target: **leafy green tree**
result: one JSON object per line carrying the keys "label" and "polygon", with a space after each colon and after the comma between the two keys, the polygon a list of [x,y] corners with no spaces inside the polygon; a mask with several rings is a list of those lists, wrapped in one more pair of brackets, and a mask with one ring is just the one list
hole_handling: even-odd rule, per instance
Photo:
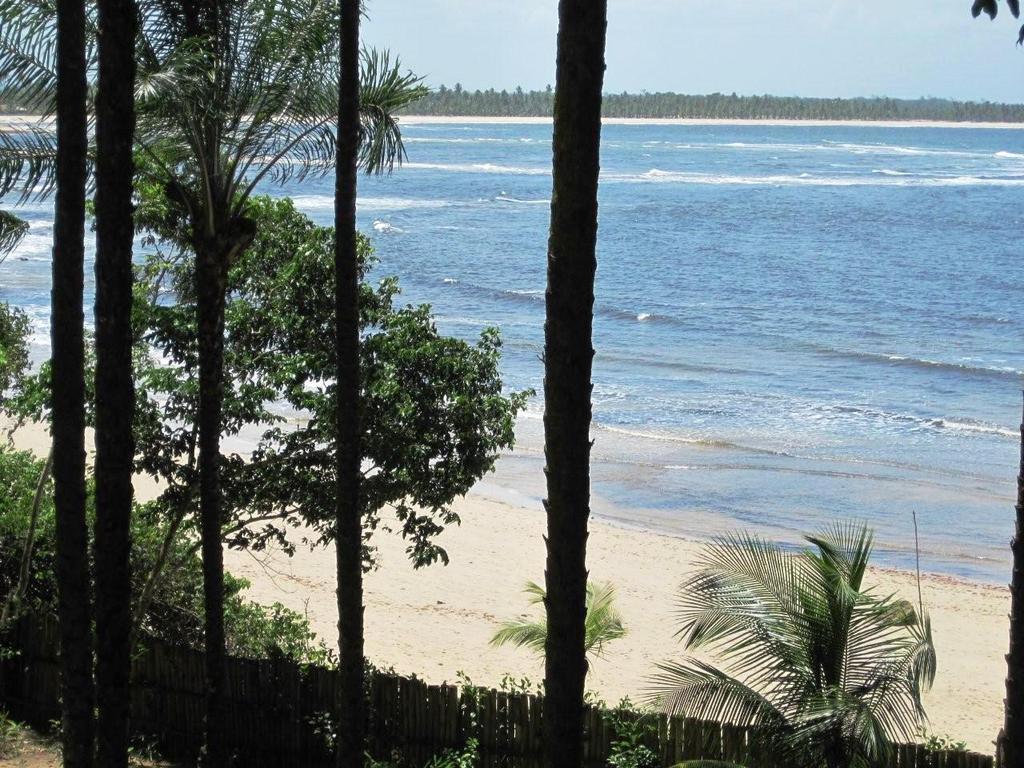
{"label": "leafy green tree", "polygon": [[544,365],[547,550],[545,578],[548,631],[545,650],[545,692],[544,764],[550,768],[581,768],[583,761],[584,686],[586,673],[585,636],[587,576],[586,556],[590,502],[590,431],[592,412],[593,313],[596,258],[601,111],[608,0],[563,0],[559,6],[553,145],[553,186],[548,251]]}
{"label": "leafy green tree", "polygon": [[4,397],[11,391],[13,386],[23,377],[29,366],[29,353],[28,336],[30,324],[27,314],[17,307],[12,307],[3,302],[0,306],[0,408],[3,407]]}
{"label": "leafy green tree", "polygon": [[[316,226],[287,200],[251,199],[247,214],[260,223],[255,241],[230,271],[228,299],[224,438],[244,436],[256,444],[249,456],[229,455],[224,458],[225,512],[221,534],[228,546],[258,550],[275,543],[291,553],[298,546],[331,542],[335,514],[334,339],[333,229]],[[488,328],[475,344],[439,334],[427,306],[396,306],[398,282],[390,276],[371,286],[365,277],[374,260],[368,241],[360,236],[361,416],[363,567],[376,565],[373,536],[389,526],[408,541],[407,553],[416,568],[449,558],[435,536],[459,520],[451,504],[493,468],[499,452],[513,446],[515,418],[530,393],[503,393],[499,369],[501,346],[497,331]],[[137,276],[135,305],[136,471],[156,477],[164,489],[157,501],[144,507],[162,538],[156,555],[139,577],[147,584],[136,593],[136,621],[149,621],[146,606],[164,579],[173,578],[188,551],[197,552],[196,494],[198,483],[196,460],[198,394],[193,265],[184,226],[155,183],[141,183],[136,218],[151,251]],[[48,420],[49,365],[45,366],[8,399],[6,408],[13,416]],[[381,516],[384,507],[394,507],[397,527]],[[286,419],[280,405],[295,414]]]}
{"label": "leafy green tree", "polygon": [[[615,604],[615,588],[613,584],[588,582],[586,595],[585,650],[589,664],[602,657],[606,644],[623,637],[627,633]],[[496,645],[510,644],[519,647],[526,647],[543,656],[548,635],[547,622],[542,619],[521,619],[505,622],[500,630],[492,637],[491,644]],[[545,589],[534,582],[528,582],[525,589],[531,605],[542,605],[545,598]]]}
{"label": "leafy green tree", "polygon": [[[224,463],[225,513],[222,533],[230,546],[260,549],[273,541],[289,547],[288,528],[299,523],[313,526],[316,543],[327,543],[333,535],[336,496],[334,383],[335,379],[333,229],[315,225],[287,200],[251,199],[247,214],[260,224],[254,243],[234,265],[229,277],[224,436],[248,435],[256,444],[249,457],[227,456]],[[367,239],[359,237],[361,346],[360,425],[361,464],[360,503],[366,531],[364,566],[373,566],[372,533],[383,525],[380,514],[385,506],[394,506],[400,533],[409,541],[408,553],[416,567],[447,560],[447,553],[433,541],[445,526],[459,521],[450,504],[493,467],[499,451],[512,446],[515,414],[524,407],[527,393],[503,394],[499,370],[500,338],[494,329],[485,330],[475,345],[439,334],[427,306],[396,307],[397,281],[388,277],[371,286],[364,278],[374,259]],[[192,303],[193,265],[176,219],[159,220],[165,210],[158,190],[152,199],[144,186],[138,214],[140,222],[164,233],[139,278],[136,325],[142,335],[136,358],[140,416],[137,421],[138,469],[162,479],[169,519],[190,521],[196,488],[197,341]],[[296,415],[288,420],[270,405],[284,405]]]}
{"label": "leafy green tree", "polygon": [[872,536],[866,528],[839,524],[807,539],[812,546],[795,552],[746,534],[721,538],[706,546],[699,572],[680,589],[681,634],[686,649],[709,651],[722,665],[693,658],[661,664],[654,692],[655,701],[675,714],[760,727],[774,760],[810,768],[856,768],[883,764],[895,739],[912,740],[926,718],[920,696],[934,681],[935,657],[929,618],[906,601],[872,591],[863,584],[872,549]]}

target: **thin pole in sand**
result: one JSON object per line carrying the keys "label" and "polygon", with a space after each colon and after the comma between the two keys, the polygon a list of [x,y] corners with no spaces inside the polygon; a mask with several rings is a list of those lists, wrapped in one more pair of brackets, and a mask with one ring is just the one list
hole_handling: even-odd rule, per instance
{"label": "thin pole in sand", "polygon": [[912,510],[912,516],[914,529],[915,547],[915,561],[916,567],[917,587],[919,599],[919,610],[923,615],[923,601],[921,583],[920,560],[920,553],[918,533],[918,526],[916,514],[916,510]]}

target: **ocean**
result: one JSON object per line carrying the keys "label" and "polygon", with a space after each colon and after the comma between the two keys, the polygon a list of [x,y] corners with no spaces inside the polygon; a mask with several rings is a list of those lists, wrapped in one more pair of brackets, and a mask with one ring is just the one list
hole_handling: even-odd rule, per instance
{"label": "ocean", "polygon": [[[1024,371],[1024,131],[997,128],[606,125],[603,135],[594,373],[594,514],[614,522],[698,538],[741,527],[792,542],[834,520],[863,520],[876,530],[878,563],[895,567],[914,566],[914,512],[920,529],[921,567],[928,571],[996,583],[1008,579]],[[359,220],[380,256],[376,275],[397,274],[407,303],[431,303],[442,331],[471,339],[485,326],[498,326],[504,340],[503,374],[508,388],[538,390],[518,429],[518,446],[479,487],[484,494],[533,503],[544,496],[541,410],[545,264],[550,195],[550,124],[419,124],[404,127],[408,159],[392,176],[360,178]],[[52,212],[47,204],[24,207],[31,235],[0,268],[0,300],[26,307],[36,324],[36,357],[46,356]],[[292,196],[300,208],[325,225],[332,220],[332,177],[264,191]]]}

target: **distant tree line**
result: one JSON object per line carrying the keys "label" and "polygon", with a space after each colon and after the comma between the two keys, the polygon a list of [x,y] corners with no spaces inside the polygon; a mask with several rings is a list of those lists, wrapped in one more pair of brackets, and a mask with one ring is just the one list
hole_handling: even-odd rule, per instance
{"label": "distant tree line", "polygon": [[[880,97],[864,98],[809,98],[762,95],[746,96],[717,93],[702,95],[667,93],[624,93],[604,95],[602,110],[604,117],[634,118],[845,120],[927,120],[995,122],[1024,122],[1024,105],[986,102],[964,102],[938,98],[902,99]],[[440,116],[550,117],[553,113],[554,92],[550,85],[545,90],[525,91],[520,87],[513,90],[467,90],[457,83],[452,89],[443,84],[407,108],[407,113]]]}

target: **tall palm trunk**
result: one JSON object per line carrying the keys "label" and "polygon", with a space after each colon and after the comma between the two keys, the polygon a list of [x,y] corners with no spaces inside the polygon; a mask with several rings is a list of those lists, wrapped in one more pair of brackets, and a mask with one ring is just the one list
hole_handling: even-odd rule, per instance
{"label": "tall palm trunk", "polygon": [[136,9],[134,0],[99,0],[99,71],[96,104],[97,159],[96,164],[96,458],[95,463],[96,495],[95,541],[98,723],[97,762],[105,768],[120,768],[128,764],[131,597],[129,568],[132,495],[134,390],[132,372],[132,334],[133,166]]}
{"label": "tall palm trunk", "polygon": [[1011,600],[1009,638],[1009,650],[1005,657],[1007,662],[1006,695],[1004,703],[1004,726],[999,738],[999,749],[1002,768],[1024,768],[1024,419],[1022,419],[1020,465],[1017,483],[1016,522],[1015,535],[1011,543],[1013,566],[1010,586]]}
{"label": "tall palm trunk", "polygon": [[199,446],[200,526],[204,597],[204,626],[206,669],[206,709],[204,766],[216,768],[226,765],[228,756],[224,739],[226,658],[224,619],[224,579],[221,528],[220,445],[224,383],[223,376],[224,320],[228,255],[217,247],[197,240],[195,247],[196,263],[199,364]]}
{"label": "tall palm trunk", "polygon": [[585,675],[586,549],[588,531],[593,303],[596,256],[601,94],[603,82],[607,0],[560,0],[554,119],[553,184],[548,260],[545,337],[545,445],[547,485],[547,533],[546,598],[548,629],[546,646],[544,739],[546,765],[552,768],[577,768],[583,761],[583,703]]}
{"label": "tall palm trunk", "polygon": [[360,137],[359,122],[359,0],[339,0],[340,33],[339,110],[337,140],[335,206],[335,267],[337,442],[336,550],[340,677],[338,696],[338,733],[336,763],[339,768],[362,768],[365,719],[363,700],[364,666],[361,508],[359,503],[361,462],[359,413],[359,383],[358,270],[356,232],[357,160]]}
{"label": "tall palm trunk", "polygon": [[92,765],[94,745],[91,606],[85,488],[83,279],[87,132],[86,103],[85,9],[83,0],[57,0],[57,153],[51,321],[52,357],[53,474],[55,485],[57,575],[59,602],[61,657],[62,739],[64,765],[73,768]]}

